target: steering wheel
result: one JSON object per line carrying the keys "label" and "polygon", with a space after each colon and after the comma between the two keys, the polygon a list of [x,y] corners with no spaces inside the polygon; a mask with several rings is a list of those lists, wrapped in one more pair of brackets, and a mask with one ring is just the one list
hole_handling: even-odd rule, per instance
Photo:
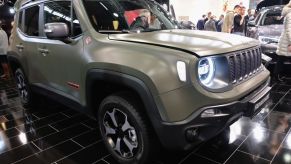
{"label": "steering wheel", "polygon": [[144,30],[149,28],[148,18],[145,16],[140,16],[136,18],[134,22],[130,25],[130,29],[133,30]]}

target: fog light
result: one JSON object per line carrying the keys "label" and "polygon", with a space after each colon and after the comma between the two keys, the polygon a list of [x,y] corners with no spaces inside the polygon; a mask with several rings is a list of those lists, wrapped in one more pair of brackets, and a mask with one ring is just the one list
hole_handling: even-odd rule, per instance
{"label": "fog light", "polygon": [[186,139],[190,142],[196,141],[195,140],[198,136],[199,133],[197,132],[199,132],[197,128],[190,128],[192,129],[188,129],[186,132]]}
{"label": "fog light", "polygon": [[202,118],[217,117],[221,117],[229,115],[229,114],[226,113],[222,113],[222,111],[218,109],[208,109],[204,111],[201,115]]}

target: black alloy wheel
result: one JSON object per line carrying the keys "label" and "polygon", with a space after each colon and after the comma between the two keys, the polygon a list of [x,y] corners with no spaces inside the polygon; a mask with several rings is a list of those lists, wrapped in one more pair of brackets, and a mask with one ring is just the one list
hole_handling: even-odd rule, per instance
{"label": "black alloy wheel", "polygon": [[122,94],[117,94],[106,97],[102,102],[99,109],[98,114],[99,127],[104,141],[107,148],[112,155],[119,163],[124,164],[142,164],[146,163],[150,159],[153,152],[151,148],[152,147],[153,139],[149,134],[150,129],[147,122],[140,113],[139,108],[135,103],[135,100],[130,98],[129,94],[121,93]]}
{"label": "black alloy wheel", "polygon": [[21,100],[21,102],[24,107],[31,107],[34,103],[32,97],[33,97],[30,88],[29,84],[23,72],[19,67],[17,70],[16,68],[15,74],[14,72],[15,78],[16,86],[18,90],[19,95]]}

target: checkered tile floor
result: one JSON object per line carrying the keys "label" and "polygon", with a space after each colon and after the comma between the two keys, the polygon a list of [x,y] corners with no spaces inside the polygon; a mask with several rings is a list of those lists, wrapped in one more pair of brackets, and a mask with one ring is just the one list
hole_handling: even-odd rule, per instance
{"label": "checkered tile floor", "polygon": [[[97,129],[97,122],[86,116],[52,101],[44,100],[40,104],[36,109],[25,109],[20,105],[20,101],[14,84],[12,80],[0,80],[0,164],[17,163],[35,163],[39,164],[46,163],[61,164],[65,163],[72,164],[85,164],[89,163],[102,164],[113,164],[117,163],[106,150],[101,140],[100,134]],[[197,148],[188,152],[172,152],[162,151],[154,164],[190,164],[197,163],[206,164],[223,163],[232,164],[271,163],[278,164],[291,163],[291,90],[291,80],[286,79],[284,83],[278,84],[274,84],[270,98],[260,113],[252,119],[244,117],[237,121],[218,136]]]}

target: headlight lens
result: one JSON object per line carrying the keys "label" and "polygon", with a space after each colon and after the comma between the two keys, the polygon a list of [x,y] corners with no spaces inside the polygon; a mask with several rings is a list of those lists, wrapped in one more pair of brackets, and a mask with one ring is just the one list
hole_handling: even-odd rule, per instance
{"label": "headlight lens", "polygon": [[226,57],[224,56],[217,56],[213,57],[209,57],[201,58],[198,63],[197,68],[198,79],[199,79],[201,85],[212,91],[218,92],[225,88],[229,86],[229,74],[228,61]]}
{"label": "headlight lens", "polygon": [[277,38],[273,38],[269,37],[259,36],[259,41],[263,44],[278,43],[279,40]]}
{"label": "headlight lens", "polygon": [[199,61],[198,67],[198,71],[199,79],[204,85],[208,85],[213,79],[215,73],[215,69],[214,60],[213,62],[212,58],[204,58]]}

